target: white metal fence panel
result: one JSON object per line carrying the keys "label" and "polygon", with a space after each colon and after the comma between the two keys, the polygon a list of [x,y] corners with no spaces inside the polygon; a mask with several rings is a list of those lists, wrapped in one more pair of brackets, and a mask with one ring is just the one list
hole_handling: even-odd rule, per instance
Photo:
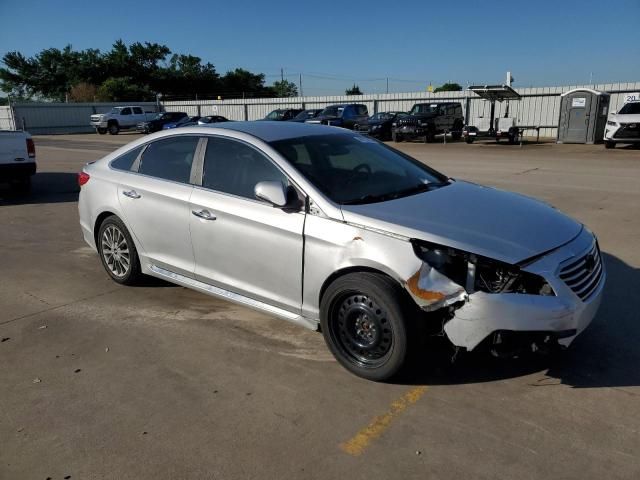
{"label": "white metal fence panel", "polygon": [[7,106],[0,106],[0,130],[15,130],[16,126],[13,119],[13,112],[11,108]]}
{"label": "white metal fence panel", "polygon": [[[221,115],[231,120],[254,120],[263,118],[271,111],[278,108],[323,108],[331,104],[348,103],[361,103],[366,105],[370,114],[382,111],[407,111],[416,103],[456,101],[461,103],[467,122],[477,117],[487,118],[490,114],[490,104],[467,90],[458,92],[443,92],[439,93],[419,92],[363,95],[359,96],[319,96],[286,98],[174,101],[163,102],[162,107],[168,111],[183,111],[190,115]],[[522,100],[496,103],[495,115],[500,118],[505,116],[514,117],[518,126],[539,127],[541,137],[556,137],[559,118],[561,93],[580,87],[611,92],[610,111],[616,111],[623,105],[624,93],[640,92],[640,82],[552,87],[526,88],[515,89],[522,95]],[[21,128],[23,123],[30,132],[35,134],[92,132],[88,119],[91,114],[104,112],[122,103],[72,103],[32,103],[14,105],[14,127]],[[152,111],[156,111],[156,103],[132,102]],[[0,129],[9,121],[2,119],[3,113],[0,109]],[[524,135],[535,135],[535,131],[527,131]]]}

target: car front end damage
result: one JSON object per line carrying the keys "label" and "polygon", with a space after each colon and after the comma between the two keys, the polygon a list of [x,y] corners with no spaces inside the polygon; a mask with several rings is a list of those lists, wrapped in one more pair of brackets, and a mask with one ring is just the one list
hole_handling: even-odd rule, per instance
{"label": "car front end damage", "polygon": [[597,241],[591,232],[584,228],[573,240],[551,251],[513,265],[465,252],[417,240],[412,241],[415,253],[423,261],[420,269],[412,276],[406,279],[405,288],[419,307],[427,312],[442,311],[447,313],[443,327],[444,332],[454,345],[470,351],[482,344],[488,344],[494,352],[520,353],[524,348],[533,351],[555,345],[568,346],[592,321],[600,304],[606,276]]}

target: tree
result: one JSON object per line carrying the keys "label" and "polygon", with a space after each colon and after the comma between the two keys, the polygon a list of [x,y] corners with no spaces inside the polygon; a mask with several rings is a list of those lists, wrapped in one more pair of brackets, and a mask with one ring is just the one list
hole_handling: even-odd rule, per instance
{"label": "tree", "polygon": [[446,83],[441,86],[434,89],[434,93],[441,92],[456,91],[460,91],[463,89],[462,86],[457,83]]}
{"label": "tree", "polygon": [[103,82],[101,86],[97,90],[96,96],[98,100],[103,101],[154,101],[155,95],[146,85],[142,86],[135,84],[130,77],[111,77]]}
{"label": "tree", "polygon": [[298,96],[298,92],[296,84],[287,80],[280,81],[275,81],[272,87],[276,96],[279,97],[294,97]]}
{"label": "tree", "polygon": [[345,95],[361,95],[363,94],[360,89],[359,86],[354,83],[352,87],[347,89],[346,88]]}
{"label": "tree", "polygon": [[95,85],[85,82],[81,82],[71,87],[68,97],[69,101],[74,102],[90,102],[95,101],[97,93],[97,89]]}
{"label": "tree", "polygon": [[227,72],[221,79],[222,83],[223,96],[232,97],[256,97],[263,96],[270,97],[275,96],[273,89],[264,85],[265,78],[265,74],[254,74],[242,68],[236,68],[235,70]]}

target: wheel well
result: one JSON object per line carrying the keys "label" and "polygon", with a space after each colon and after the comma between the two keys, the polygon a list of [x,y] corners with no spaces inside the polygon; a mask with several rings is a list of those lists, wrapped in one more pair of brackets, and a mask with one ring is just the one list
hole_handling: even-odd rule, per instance
{"label": "wheel well", "polygon": [[324,282],[321,288],[318,301],[318,306],[321,303],[323,296],[329,285],[339,278],[347,274],[363,272],[378,274],[387,277],[391,279],[400,286],[396,279],[395,279],[386,273],[380,270],[374,268],[362,266],[355,266],[341,269],[331,274]]}
{"label": "wheel well", "polygon": [[118,125],[118,121],[113,119],[109,120],[108,120],[107,124],[110,125],[114,125],[112,124]]}
{"label": "wheel well", "polygon": [[104,221],[107,218],[111,216],[116,216],[115,214],[109,211],[105,211],[105,212],[100,213],[95,222],[93,231],[94,239],[94,240],[97,246],[98,240],[98,233],[101,225]]}

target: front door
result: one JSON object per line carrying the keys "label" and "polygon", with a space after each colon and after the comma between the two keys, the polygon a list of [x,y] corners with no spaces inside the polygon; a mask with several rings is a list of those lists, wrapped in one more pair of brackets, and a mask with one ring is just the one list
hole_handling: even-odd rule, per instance
{"label": "front door", "polygon": [[198,280],[253,299],[275,305],[292,312],[299,313],[301,308],[304,211],[281,210],[255,198],[254,191],[255,185],[261,181],[278,181],[288,185],[288,179],[280,169],[265,155],[252,146],[234,139],[210,136],[207,141],[202,178],[202,187],[195,187],[190,202],[190,228],[195,260],[195,275]]}
{"label": "front door", "polygon": [[124,213],[126,222],[131,226],[130,230],[142,248],[142,253],[151,264],[193,278],[194,266],[194,259],[189,230],[190,213],[189,202],[193,189],[190,183],[192,164],[199,138],[195,136],[176,136],[152,142],[145,150],[140,159],[139,165],[133,167],[138,173],[123,175],[118,188],[118,197]]}
{"label": "front door", "polygon": [[567,99],[567,127],[565,141],[569,143],[586,143],[588,130],[591,106],[591,95],[587,92],[578,92]]}

